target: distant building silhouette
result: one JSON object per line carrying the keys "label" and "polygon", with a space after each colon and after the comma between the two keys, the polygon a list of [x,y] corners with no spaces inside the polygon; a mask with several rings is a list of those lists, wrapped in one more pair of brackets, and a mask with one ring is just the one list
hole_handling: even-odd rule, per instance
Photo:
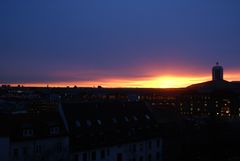
{"label": "distant building silhouette", "polygon": [[212,80],[215,81],[223,80],[223,67],[219,65],[218,61],[216,64],[212,69]]}

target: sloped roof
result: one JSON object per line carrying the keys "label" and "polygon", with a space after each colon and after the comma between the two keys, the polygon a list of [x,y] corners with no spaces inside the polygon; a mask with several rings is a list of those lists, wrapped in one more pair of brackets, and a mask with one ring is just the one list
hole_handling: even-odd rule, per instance
{"label": "sloped roof", "polygon": [[62,105],[66,119],[68,123],[71,138],[74,150],[102,146],[111,145],[139,140],[151,137],[156,136],[156,128],[157,124],[148,108],[144,103],[128,102],[90,102],[88,103],[65,103]]}
{"label": "sloped roof", "polygon": [[[4,115],[0,116],[0,123],[1,121],[0,127],[0,131],[1,135],[7,136],[10,137],[10,140],[15,141],[25,141],[38,139],[42,139],[54,137],[65,136],[67,135],[67,133],[62,120],[60,116],[57,112],[42,112],[40,113],[20,113]],[[59,133],[55,135],[54,135],[50,133],[50,128],[53,127],[59,127]],[[33,134],[30,136],[24,136],[23,131],[23,130],[27,130],[26,129],[32,130]]]}
{"label": "sloped roof", "polygon": [[238,88],[234,83],[223,80],[220,80],[216,81],[209,81],[201,83],[191,85],[186,88],[189,90],[195,90],[201,92],[206,92],[223,91],[236,91]]}

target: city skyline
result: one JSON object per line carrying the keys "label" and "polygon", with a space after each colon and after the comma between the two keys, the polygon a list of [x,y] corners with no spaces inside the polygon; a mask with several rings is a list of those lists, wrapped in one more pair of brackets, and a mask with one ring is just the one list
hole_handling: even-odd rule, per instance
{"label": "city skyline", "polygon": [[96,1],[78,1],[74,0],[70,2],[53,0],[49,1],[34,2],[27,0],[22,2],[14,1],[6,1],[0,2],[1,16],[0,35],[0,51],[1,55],[0,66],[0,84],[5,84],[31,86],[66,86],[91,87],[95,86],[112,87],[145,87],[156,88],[185,87],[192,84],[211,80],[210,68],[218,61],[225,67],[225,79],[229,81],[240,81],[240,67],[239,63],[240,55],[240,30],[240,1],[206,1],[194,2],[189,0],[179,1],[175,0],[169,1],[147,1],[139,0],[115,2],[106,0],[100,2]]}

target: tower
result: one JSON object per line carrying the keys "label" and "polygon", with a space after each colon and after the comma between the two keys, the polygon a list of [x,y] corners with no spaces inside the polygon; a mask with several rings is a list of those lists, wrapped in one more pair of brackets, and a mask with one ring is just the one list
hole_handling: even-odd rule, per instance
{"label": "tower", "polygon": [[215,81],[223,80],[223,67],[219,65],[218,61],[216,64],[212,69],[212,80]]}

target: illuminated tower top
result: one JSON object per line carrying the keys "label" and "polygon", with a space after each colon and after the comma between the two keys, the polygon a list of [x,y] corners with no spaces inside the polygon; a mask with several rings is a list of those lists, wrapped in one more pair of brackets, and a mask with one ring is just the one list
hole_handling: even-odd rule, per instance
{"label": "illuminated tower top", "polygon": [[223,80],[223,67],[218,64],[220,63],[216,62],[216,64],[212,69],[212,80],[215,81]]}

